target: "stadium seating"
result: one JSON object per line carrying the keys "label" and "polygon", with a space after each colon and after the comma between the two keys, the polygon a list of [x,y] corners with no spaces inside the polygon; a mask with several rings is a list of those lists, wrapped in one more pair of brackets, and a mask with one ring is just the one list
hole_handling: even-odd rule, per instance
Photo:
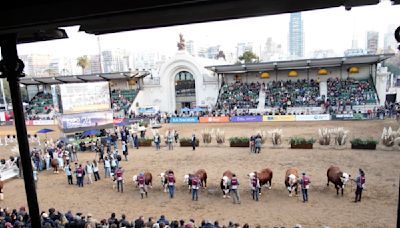
{"label": "stadium seating", "polygon": [[260,83],[244,83],[234,82],[236,83],[224,84],[222,87],[219,96],[217,104],[220,109],[231,110],[236,108],[239,109],[255,109],[258,105],[259,93],[261,85]]}
{"label": "stadium seating", "polygon": [[135,90],[112,90],[111,94],[111,98],[112,108],[116,113],[122,111],[124,112],[124,116],[125,114],[126,116],[129,109],[137,94],[137,91]]}
{"label": "stadium seating", "polygon": [[296,81],[289,80],[287,81],[274,81],[267,84],[265,106],[268,107],[278,107],[282,108],[291,107],[311,107],[320,106],[324,98],[320,96],[319,83],[314,80],[310,80],[300,79]]}
{"label": "stadium seating", "polygon": [[365,80],[345,79],[347,80],[331,79],[331,78],[327,80],[328,93],[327,96],[329,105],[333,106],[344,105],[357,105],[376,104],[378,99],[377,100],[377,95],[374,87],[372,82]]}
{"label": "stadium seating", "polygon": [[38,92],[32,99],[29,103],[28,107],[27,107],[26,111],[28,115],[48,114],[53,110],[53,104],[52,95],[49,93],[42,92]]}

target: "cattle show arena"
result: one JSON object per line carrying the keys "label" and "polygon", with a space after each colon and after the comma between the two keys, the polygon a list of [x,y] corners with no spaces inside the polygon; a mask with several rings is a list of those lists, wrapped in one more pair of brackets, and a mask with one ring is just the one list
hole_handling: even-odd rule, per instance
{"label": "cattle show arena", "polygon": [[[38,173],[38,184],[37,188],[40,211],[53,207],[65,213],[68,210],[85,214],[90,213],[96,218],[108,218],[112,212],[126,214],[127,218],[136,218],[142,215],[146,218],[152,216],[156,218],[163,214],[169,219],[194,219],[197,223],[204,219],[217,220],[223,225],[231,221],[241,224],[247,223],[252,227],[259,223],[262,227],[291,227],[298,222],[305,227],[321,227],[326,224],[330,227],[395,227],[396,221],[399,184],[400,158],[400,151],[384,149],[380,143],[375,150],[352,150],[348,141],[345,149],[336,149],[332,147],[324,147],[315,142],[313,150],[290,149],[288,139],[293,136],[298,136],[318,138],[318,128],[343,127],[351,132],[348,140],[357,137],[380,139],[384,127],[390,126],[397,131],[399,124],[394,120],[354,121],[288,122],[183,124],[163,124],[159,131],[162,136],[170,128],[178,130],[180,137],[190,137],[193,132],[201,139],[200,132],[206,128],[225,130],[226,139],[235,136],[249,136],[259,129],[267,131],[276,128],[283,129],[283,148],[273,150],[269,137],[259,154],[250,153],[249,148],[230,148],[228,142],[221,146],[216,145],[214,138],[210,146],[202,144],[194,151],[189,147],[180,147],[176,144],[173,151],[169,151],[163,142],[160,152],[153,147],[129,148],[129,161],[122,161],[121,165],[125,172],[125,182],[123,195],[114,189],[112,180],[104,178],[104,166],[100,165],[101,180],[80,188],[75,185],[68,185],[65,173],[54,174],[51,170]],[[337,165],[344,171],[350,173],[353,177],[357,176],[359,167],[366,172],[366,188],[363,193],[362,203],[353,203],[355,187],[355,183],[346,185],[343,197],[336,195],[336,191],[332,185],[327,187],[326,171],[330,165]],[[300,172],[305,172],[311,177],[311,187],[309,191],[309,203],[302,203],[301,195],[290,198],[284,184],[285,170],[290,167],[297,167]],[[18,208],[26,203],[23,179],[16,178],[6,181],[4,191],[4,200],[0,202],[0,207]],[[247,174],[267,167],[273,169],[272,190],[263,187],[259,202],[252,201]],[[222,173],[228,169],[237,174],[240,184],[241,204],[233,204],[231,199],[223,199],[219,184]],[[199,201],[193,201],[183,180],[185,174],[194,172],[203,167],[208,173],[207,189],[200,189]],[[139,191],[132,182],[132,176],[146,170],[153,174],[153,188],[149,190],[149,198],[141,199]],[[159,174],[168,169],[172,169],[177,179],[176,197],[172,200],[161,189]],[[0,146],[1,158],[7,158],[12,155],[16,156],[15,145]],[[94,159],[96,154],[92,152],[79,152],[79,164]],[[13,126],[0,126],[2,136],[9,134],[15,134]],[[55,130],[46,136],[56,139],[59,135],[58,126],[45,126]],[[28,133],[32,134],[42,127],[28,126]],[[146,132],[148,138],[152,138],[151,132]],[[36,146],[31,143],[31,150]]]}

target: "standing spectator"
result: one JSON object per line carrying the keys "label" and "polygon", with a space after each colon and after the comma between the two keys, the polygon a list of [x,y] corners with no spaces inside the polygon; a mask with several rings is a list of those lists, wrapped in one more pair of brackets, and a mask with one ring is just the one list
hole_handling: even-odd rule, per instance
{"label": "standing spectator", "polygon": [[173,150],[173,143],[174,137],[171,131],[172,130],[169,130],[167,136],[168,151],[169,150]]}
{"label": "standing spectator", "polygon": [[174,196],[175,180],[174,173],[171,171],[170,171],[167,177],[168,189],[169,190],[170,198],[173,198]]}
{"label": "standing spectator", "polygon": [[309,186],[311,182],[309,177],[308,176],[307,177],[305,172],[303,172],[302,175],[302,177],[300,181],[303,198],[303,201],[304,203],[308,201],[308,192]]}
{"label": "standing spectator", "polygon": [[138,183],[141,196],[142,200],[143,199],[143,195],[145,194],[147,199],[148,194],[146,188],[145,181],[145,177],[143,172],[141,172],[137,178],[137,181]]}
{"label": "standing spectator", "polygon": [[106,156],[104,162],[105,178],[110,177],[111,171],[111,164],[109,158],[108,160],[108,156]]}
{"label": "standing spectator", "polygon": [[253,200],[259,201],[259,190],[260,186],[259,179],[257,176],[257,172],[254,172],[254,176],[252,180],[251,181],[252,196]]}
{"label": "standing spectator", "polygon": [[87,163],[85,167],[86,174],[89,176],[87,176],[88,178],[88,182],[86,183],[91,184],[93,183],[92,179],[93,169],[93,164],[91,164],[88,160]]}
{"label": "standing spectator", "polygon": [[124,193],[123,192],[123,172],[122,167],[118,167],[115,173],[117,184],[117,188],[118,192]]}
{"label": "standing spectator", "polygon": [[145,227],[150,228],[152,228],[154,224],[153,217],[149,217],[148,220],[148,221],[149,222],[145,223]]}
{"label": "standing spectator", "polygon": [[240,197],[238,187],[240,184],[238,178],[237,179],[236,174],[234,174],[232,175],[231,184],[231,190],[233,194],[233,203],[237,203],[240,204]]}
{"label": "standing spectator", "polygon": [[68,183],[69,185],[73,185],[72,171],[70,167],[70,165],[68,162],[67,165],[65,167],[65,169],[64,169],[67,176]]}
{"label": "standing spectator", "polygon": [[174,136],[175,142],[176,143],[178,143],[179,138],[179,134],[178,131],[175,130]]}
{"label": "standing spectator", "polygon": [[251,135],[250,140],[250,151],[251,153],[255,152],[255,136],[253,135]]}
{"label": "standing spectator", "polygon": [[363,189],[365,184],[365,174],[363,170],[361,169],[359,169],[359,176],[354,180],[356,183],[355,200],[354,202],[357,203],[357,202],[361,202],[361,198]]}
{"label": "standing spectator", "polygon": [[192,178],[192,184],[191,182],[192,186],[191,185],[192,189],[192,202],[193,200],[198,201],[198,190],[200,185],[200,181],[198,177],[199,176],[194,175]]}
{"label": "standing spectator", "polygon": [[122,141],[122,151],[125,158],[125,161],[128,161],[128,147],[125,141]]}
{"label": "standing spectator", "polygon": [[114,212],[110,215],[112,216],[108,219],[108,223],[110,227],[114,224],[118,227],[119,226],[119,222],[117,218],[116,217],[115,213]]}
{"label": "standing spectator", "polygon": [[117,167],[118,167],[116,158],[113,157],[115,156],[112,156],[111,161],[111,172],[114,176]]}
{"label": "standing spectator", "polygon": [[154,142],[156,146],[156,150],[160,150],[160,143],[161,139],[159,133],[157,132],[154,137]]}
{"label": "standing spectator", "polygon": [[169,222],[165,217],[165,215],[161,215],[159,220],[156,222],[159,224],[163,223],[165,225],[169,225],[170,223]]}
{"label": "standing spectator", "polygon": [[196,146],[196,137],[194,133],[192,135],[191,142],[193,150],[195,150]]}
{"label": "standing spectator", "polygon": [[261,137],[262,136],[258,135],[257,136],[255,139],[255,153],[260,153],[261,147],[262,142]]}
{"label": "standing spectator", "polygon": [[38,177],[37,173],[37,169],[33,168],[33,177],[35,185],[35,189],[37,189]]}
{"label": "standing spectator", "polygon": [[95,181],[100,180],[99,170],[97,161],[94,159],[92,164],[93,170]]}
{"label": "standing spectator", "polygon": [[139,138],[137,134],[135,132],[133,138],[134,147],[137,149],[139,149]]}

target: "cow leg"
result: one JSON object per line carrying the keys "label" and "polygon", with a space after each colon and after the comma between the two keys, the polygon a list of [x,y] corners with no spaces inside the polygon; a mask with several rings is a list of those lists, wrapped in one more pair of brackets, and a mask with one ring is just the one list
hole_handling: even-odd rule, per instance
{"label": "cow leg", "polygon": [[339,188],[336,184],[335,187],[337,191],[337,195],[339,195]]}
{"label": "cow leg", "polygon": [[268,187],[270,190],[272,187],[272,180],[269,180],[268,183],[269,186]]}
{"label": "cow leg", "polygon": [[343,186],[341,189],[341,193],[343,197],[344,190]]}
{"label": "cow leg", "polygon": [[204,179],[204,188],[207,188],[207,179]]}

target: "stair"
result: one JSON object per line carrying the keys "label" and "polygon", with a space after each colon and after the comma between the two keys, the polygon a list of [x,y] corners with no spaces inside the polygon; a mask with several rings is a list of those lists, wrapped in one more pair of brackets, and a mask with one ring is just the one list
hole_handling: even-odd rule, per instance
{"label": "stair", "polygon": [[261,88],[259,94],[259,102],[257,107],[257,111],[259,112],[263,112],[265,109],[265,100],[266,96],[264,88]]}

